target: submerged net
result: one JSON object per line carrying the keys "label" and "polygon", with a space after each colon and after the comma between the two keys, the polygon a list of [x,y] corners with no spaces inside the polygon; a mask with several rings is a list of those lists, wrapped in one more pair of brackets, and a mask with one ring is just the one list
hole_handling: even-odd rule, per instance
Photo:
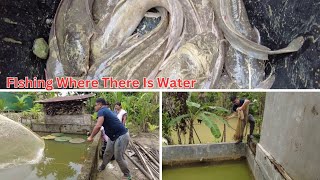
{"label": "submerged net", "polygon": [[21,124],[14,121],[4,116],[0,115],[0,145],[1,143],[0,150],[0,169],[5,168],[12,167],[24,164],[34,164],[39,162],[42,158],[45,145],[44,141],[36,134]]}

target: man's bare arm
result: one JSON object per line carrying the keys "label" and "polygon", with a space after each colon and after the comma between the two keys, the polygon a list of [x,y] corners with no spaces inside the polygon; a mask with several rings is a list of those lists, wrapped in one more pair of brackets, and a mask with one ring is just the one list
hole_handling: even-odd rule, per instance
{"label": "man's bare arm", "polygon": [[104,121],[104,117],[102,116],[100,116],[100,118],[99,116],[96,124],[90,136],[92,138],[94,138],[97,133],[99,132]]}
{"label": "man's bare arm", "polygon": [[245,100],[245,101],[241,107],[240,106],[239,110],[243,110],[247,108],[247,107],[250,103],[250,100],[246,99]]}
{"label": "man's bare arm", "polygon": [[233,113],[225,118],[228,120],[237,116],[237,114],[238,113],[234,112]]}
{"label": "man's bare arm", "polygon": [[123,125],[125,125],[127,117],[127,114],[124,114],[122,120]]}

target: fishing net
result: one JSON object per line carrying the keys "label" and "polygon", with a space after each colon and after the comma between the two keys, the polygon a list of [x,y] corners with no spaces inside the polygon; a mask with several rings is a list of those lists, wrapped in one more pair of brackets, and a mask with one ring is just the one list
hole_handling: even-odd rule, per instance
{"label": "fishing net", "polygon": [[232,138],[236,141],[242,140],[243,138],[243,133],[246,126],[247,121],[248,117],[248,110],[243,110],[245,111],[240,110],[236,112],[238,113],[238,119],[237,124],[236,131],[234,135],[234,138]]}
{"label": "fishing net", "polygon": [[41,160],[43,153],[45,145],[44,141],[36,134],[21,124],[14,121],[4,116],[0,115],[0,145],[1,143],[0,152],[0,169],[10,167],[26,164],[33,164],[37,163]]}

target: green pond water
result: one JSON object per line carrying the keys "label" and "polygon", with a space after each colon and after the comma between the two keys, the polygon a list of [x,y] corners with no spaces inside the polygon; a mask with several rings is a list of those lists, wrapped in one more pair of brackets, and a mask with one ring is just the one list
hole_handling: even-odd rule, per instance
{"label": "green pond water", "polygon": [[[0,169],[0,179],[20,180],[24,179],[29,180],[71,180],[76,179],[80,173],[83,162],[84,162],[87,150],[89,144],[87,142],[79,144],[72,144],[68,142],[57,142],[53,140],[45,140],[45,147],[43,160],[39,164],[33,165],[25,165],[14,167],[15,168]],[[74,135],[66,134],[65,136],[74,138],[78,137],[86,139],[86,136],[78,135]]]}
{"label": "green pond water", "polygon": [[217,164],[198,164],[190,166],[168,167],[163,167],[162,180],[175,180],[179,179],[184,180],[255,180],[245,160],[239,161],[230,161],[224,162]]}

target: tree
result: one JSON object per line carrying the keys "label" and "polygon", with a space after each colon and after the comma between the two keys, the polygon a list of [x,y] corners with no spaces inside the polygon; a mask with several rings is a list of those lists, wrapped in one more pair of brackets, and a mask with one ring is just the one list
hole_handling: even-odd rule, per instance
{"label": "tree", "polygon": [[[169,124],[171,126],[175,126],[173,125],[180,123],[183,119],[186,124],[188,128],[189,134],[189,144],[193,144],[194,143],[194,139],[193,132],[196,132],[193,125],[194,121],[200,120],[201,121],[209,128],[212,134],[215,138],[217,138],[221,137],[221,134],[217,124],[216,125],[216,121],[220,121],[230,127],[230,125],[221,117],[224,115],[230,112],[226,109],[222,107],[205,105],[206,106],[202,106],[198,103],[191,101],[193,97],[191,92],[190,95],[187,101],[186,102],[188,108],[187,113],[179,116],[171,120]],[[199,140],[201,143],[200,139]]]}
{"label": "tree", "polygon": [[188,111],[188,107],[186,103],[187,100],[189,95],[185,92],[165,92],[167,93],[163,93],[163,97],[162,102],[163,107],[162,126],[163,137],[167,139],[168,140],[168,144],[173,144],[173,141],[171,137],[171,129],[172,129],[176,130],[179,144],[182,144],[181,138],[181,134],[185,135],[187,130],[187,128],[186,123],[184,119],[180,119],[182,120],[174,125],[170,124],[171,120],[179,116],[187,113]]}

